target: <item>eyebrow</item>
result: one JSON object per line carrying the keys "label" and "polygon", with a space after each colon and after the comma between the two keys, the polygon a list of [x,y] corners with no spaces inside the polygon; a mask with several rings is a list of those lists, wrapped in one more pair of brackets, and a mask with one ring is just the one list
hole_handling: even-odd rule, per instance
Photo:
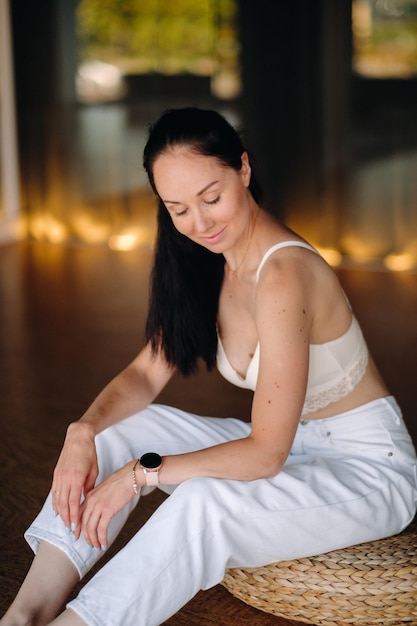
{"label": "eyebrow", "polygon": [[[218,183],[219,181],[216,180],[211,182],[207,185],[201,190],[197,193],[197,197],[199,197],[205,193],[208,189]],[[175,204],[182,204],[182,203],[177,201],[163,200],[164,203]]]}

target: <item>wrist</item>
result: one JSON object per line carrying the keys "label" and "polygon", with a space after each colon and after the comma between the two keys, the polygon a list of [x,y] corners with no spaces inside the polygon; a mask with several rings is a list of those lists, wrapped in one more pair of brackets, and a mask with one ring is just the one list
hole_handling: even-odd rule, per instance
{"label": "wrist", "polygon": [[70,423],[67,428],[67,435],[71,436],[75,435],[79,436],[82,435],[82,436],[93,440],[96,434],[94,427],[90,423],[81,421],[80,420],[75,422]]}
{"label": "wrist", "polygon": [[134,496],[139,495],[141,487],[143,486],[140,482],[136,472],[140,462],[137,458],[133,463],[132,469],[130,470],[130,474],[131,486]]}
{"label": "wrist", "polygon": [[130,471],[131,489],[134,495],[139,495],[141,488],[146,487],[155,488],[159,483],[159,470],[162,465],[162,458],[159,454],[151,452],[153,453],[146,453],[134,461]]}
{"label": "wrist", "polygon": [[141,468],[145,477],[145,482],[146,486],[153,487],[157,486],[159,483],[159,471],[162,465],[162,457],[157,453],[153,452],[149,452],[142,455],[139,461],[140,468]]}

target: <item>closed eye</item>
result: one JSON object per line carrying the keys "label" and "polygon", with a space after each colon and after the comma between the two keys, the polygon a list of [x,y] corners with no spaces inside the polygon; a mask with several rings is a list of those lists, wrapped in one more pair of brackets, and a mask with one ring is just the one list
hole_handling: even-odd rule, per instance
{"label": "closed eye", "polygon": [[214,199],[209,201],[207,200],[204,201],[205,204],[210,205],[214,205],[219,202],[220,198],[220,195]]}
{"label": "closed eye", "polygon": [[179,217],[185,215],[187,212],[187,208],[184,208],[184,209],[176,211],[174,211],[174,215],[177,217]]}

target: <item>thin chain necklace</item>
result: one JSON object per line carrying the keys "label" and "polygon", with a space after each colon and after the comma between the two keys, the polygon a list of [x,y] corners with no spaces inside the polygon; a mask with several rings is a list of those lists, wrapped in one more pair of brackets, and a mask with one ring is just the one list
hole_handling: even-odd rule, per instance
{"label": "thin chain necklace", "polygon": [[242,266],[247,256],[251,243],[255,228],[258,216],[260,212],[260,207],[259,205],[253,222],[253,223],[251,231],[249,238],[248,243],[243,256],[237,267],[233,269],[229,267],[231,275],[234,276],[236,275],[238,271]]}

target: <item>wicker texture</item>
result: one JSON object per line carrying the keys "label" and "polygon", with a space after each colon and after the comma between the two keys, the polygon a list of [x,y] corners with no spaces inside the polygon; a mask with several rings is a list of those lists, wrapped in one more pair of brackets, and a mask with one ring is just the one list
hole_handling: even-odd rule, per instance
{"label": "wicker texture", "polygon": [[223,584],[235,597],[256,608],[274,615],[310,624],[329,626],[352,624],[356,626],[375,625],[391,626],[403,624],[417,625],[417,519],[400,535],[331,552],[313,557],[281,562],[258,568],[237,568],[227,570]]}

